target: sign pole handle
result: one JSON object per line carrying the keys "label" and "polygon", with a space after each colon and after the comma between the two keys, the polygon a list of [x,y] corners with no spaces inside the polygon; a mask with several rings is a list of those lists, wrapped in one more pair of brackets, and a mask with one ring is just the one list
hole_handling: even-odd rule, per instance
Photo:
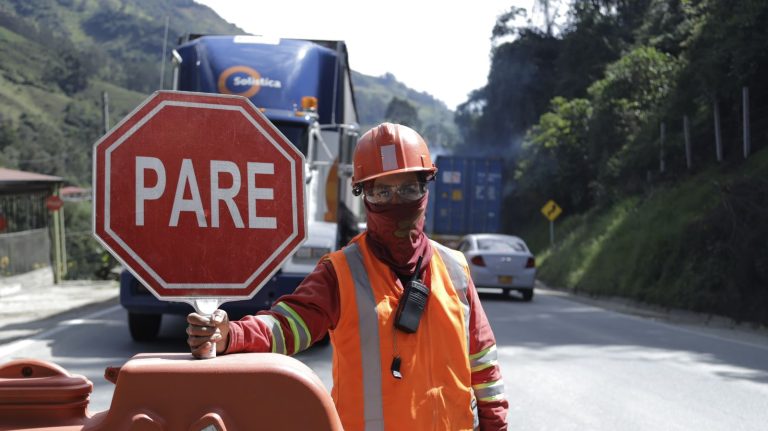
{"label": "sign pole handle", "polygon": [[[191,302],[197,313],[205,317],[210,317],[223,302],[220,298],[196,298]],[[211,359],[216,357],[216,343],[212,341],[212,348],[208,353],[200,358],[202,359]]]}

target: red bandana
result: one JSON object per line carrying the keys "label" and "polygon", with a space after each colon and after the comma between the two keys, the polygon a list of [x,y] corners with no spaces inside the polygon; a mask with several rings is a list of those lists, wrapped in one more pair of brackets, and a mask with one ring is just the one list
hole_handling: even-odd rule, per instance
{"label": "red bandana", "polygon": [[428,199],[428,193],[417,201],[407,203],[375,205],[365,201],[365,206],[367,210],[367,243],[376,257],[386,264],[398,275],[409,276],[415,271],[419,256],[423,256],[421,270],[427,267],[430,261],[433,251],[428,238],[424,232],[425,215]]}

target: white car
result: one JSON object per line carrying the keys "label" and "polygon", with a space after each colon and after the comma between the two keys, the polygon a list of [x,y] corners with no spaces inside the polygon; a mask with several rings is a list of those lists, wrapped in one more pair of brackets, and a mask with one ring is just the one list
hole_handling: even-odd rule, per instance
{"label": "white car", "polygon": [[535,258],[523,240],[515,236],[496,234],[471,234],[465,236],[461,239],[457,248],[466,256],[474,284],[479,287],[501,288],[505,294],[513,290],[521,293],[523,300],[530,301],[534,295],[534,285],[536,274]]}

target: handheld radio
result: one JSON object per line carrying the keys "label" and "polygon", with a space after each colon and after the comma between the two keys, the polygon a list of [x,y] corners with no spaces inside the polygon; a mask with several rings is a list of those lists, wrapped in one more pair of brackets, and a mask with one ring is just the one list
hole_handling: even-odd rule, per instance
{"label": "handheld radio", "polygon": [[419,274],[423,256],[420,256],[417,261],[416,270],[411,279],[404,288],[403,294],[399,301],[395,317],[394,326],[401,331],[408,333],[414,333],[417,331],[421,316],[426,306],[430,290],[419,280]]}

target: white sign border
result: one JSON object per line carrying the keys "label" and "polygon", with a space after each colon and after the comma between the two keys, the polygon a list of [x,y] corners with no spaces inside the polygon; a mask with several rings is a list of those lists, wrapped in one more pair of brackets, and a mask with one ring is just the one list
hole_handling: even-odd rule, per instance
{"label": "white sign border", "polygon": [[[297,208],[296,188],[297,184],[295,162],[262,126],[241,106],[179,101],[164,100],[144,116],[119,139],[114,142],[105,150],[104,191],[104,231],[114,240],[151,276],[165,289],[231,289],[234,293],[247,287],[264,268],[273,263],[277,256],[298,236],[297,211],[292,211],[293,232],[264,263],[251,274],[246,281],[239,283],[220,284],[208,283],[169,283],[164,280],[119,237],[111,228],[109,224],[110,156],[113,151],[163,108],[167,106],[174,106],[239,111],[291,164],[291,192],[293,209]],[[95,149],[130,118],[161,94],[177,93],[210,97],[233,98],[242,100],[249,105],[254,112],[258,112],[249,100],[239,96],[223,95],[207,93],[179,92],[162,91],[154,94],[140,105],[107,134],[94,144]],[[279,269],[279,263],[249,295],[214,295],[222,300],[232,300],[251,299]],[[185,302],[209,296],[197,295],[180,297],[162,295],[151,288],[149,289],[158,299]],[[96,227],[96,214],[94,210],[94,235],[110,252],[128,268],[132,268],[99,236]],[[96,169],[99,153],[94,158],[94,184],[97,180]],[[150,286],[141,276],[132,271],[142,284]],[[306,235],[294,248],[298,248],[306,239]],[[98,194],[94,194],[94,208],[97,204]],[[297,151],[297,154],[304,163],[304,155]],[[273,132],[280,133],[273,125]],[[306,201],[306,191],[302,198]],[[304,216],[306,230],[306,212]],[[268,119],[263,119],[271,126]],[[304,187],[303,180],[301,186]]]}

